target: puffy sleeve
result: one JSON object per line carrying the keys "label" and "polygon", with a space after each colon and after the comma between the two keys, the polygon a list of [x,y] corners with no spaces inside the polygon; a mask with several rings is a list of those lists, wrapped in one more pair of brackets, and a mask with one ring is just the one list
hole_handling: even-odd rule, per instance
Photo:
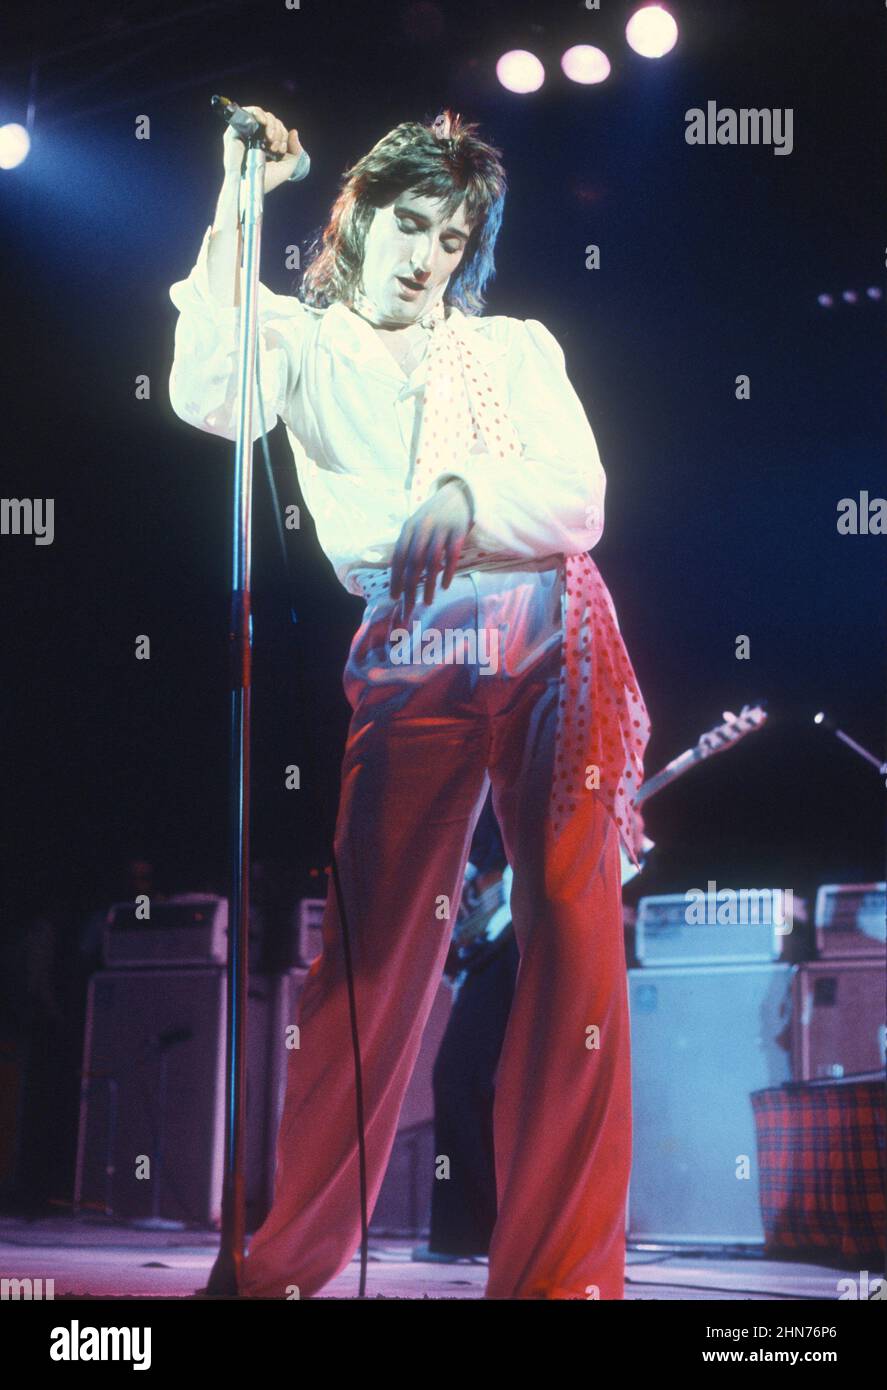
{"label": "puffy sleeve", "polygon": [[506,361],[508,384],[508,414],[521,443],[522,459],[497,458],[485,451],[473,453],[445,475],[463,478],[472,492],[475,525],[470,538],[480,549],[538,559],[554,554],[575,554],[591,549],[603,535],[605,475],[592,429],[580,400],[567,376],[564,354],[553,334],[538,320],[510,320],[511,331]]}
{"label": "puffy sleeve", "polygon": [[[169,387],[171,406],[178,417],[199,429],[232,440],[236,435],[240,306],[221,306],[211,293],[208,275],[208,256],[211,228],[207,228],[196,263],[187,278],[172,285],[169,294],[179,312]],[[259,369],[266,430],[270,431],[279,418],[287,419],[287,403],[299,378],[302,344],[309,310],[294,296],[278,295],[259,285]],[[253,424],[254,441],[262,435],[262,422],[256,406]]]}

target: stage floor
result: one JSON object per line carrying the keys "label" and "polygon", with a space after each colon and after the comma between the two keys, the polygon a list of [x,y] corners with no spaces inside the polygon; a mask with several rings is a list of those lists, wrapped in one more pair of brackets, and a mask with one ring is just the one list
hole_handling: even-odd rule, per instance
{"label": "stage floor", "polygon": [[[214,1261],[218,1238],[214,1232],[146,1232],[93,1217],[30,1220],[9,1216],[0,1218],[0,1278],[54,1280],[54,1298],[137,1297],[161,1299],[189,1297],[204,1287]],[[808,1263],[779,1262],[758,1257],[728,1258],[702,1255],[629,1252],[626,1300],[756,1300],[837,1299],[843,1281],[854,1272]],[[486,1276],[486,1263],[415,1263],[410,1256],[417,1242],[372,1238],[366,1296],[403,1299],[482,1299]],[[352,1299],[358,1294],[358,1265],[356,1260],[322,1292],[321,1298]]]}

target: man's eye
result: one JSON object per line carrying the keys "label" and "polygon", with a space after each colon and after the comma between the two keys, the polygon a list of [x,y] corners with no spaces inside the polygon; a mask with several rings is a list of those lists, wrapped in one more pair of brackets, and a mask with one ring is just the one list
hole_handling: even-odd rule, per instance
{"label": "man's eye", "polygon": [[[398,217],[397,222],[398,228],[402,231],[409,233],[415,233],[418,229],[418,224],[414,222],[406,222],[403,217]],[[461,243],[451,244],[442,243],[447,254],[456,254],[461,248]]]}

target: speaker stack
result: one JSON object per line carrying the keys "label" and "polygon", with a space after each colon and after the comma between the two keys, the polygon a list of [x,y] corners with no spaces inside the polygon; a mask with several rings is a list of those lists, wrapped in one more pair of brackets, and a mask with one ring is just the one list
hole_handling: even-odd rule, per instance
{"label": "speaker stack", "polygon": [[887,884],[822,885],[817,892],[814,921],[818,959],[798,966],[794,981],[793,1046],[796,1080],[836,1079],[882,1069],[885,1065],[885,930],[887,919]]}
{"label": "speaker stack", "polygon": [[[104,932],[102,969],[91,978],[88,993],[73,1205],[146,1226],[220,1226],[224,1151],[226,1012],[227,902],[207,894],[186,894],[151,906],[147,920],[135,904],[116,904],[109,912]],[[288,1045],[309,966],[320,952],[324,899],[304,899],[295,908],[290,958],[298,963],[271,976],[252,968],[258,942],[251,932],[246,1091],[246,1213],[248,1229],[254,1230],[265,1217],[273,1197],[277,1139],[290,1061],[298,1065]],[[389,1169],[376,1208],[375,1229],[418,1233],[428,1224],[433,1141],[432,1067],[449,1015],[451,990],[442,982],[404,1102]]]}
{"label": "speaker stack", "polygon": [[[207,894],[186,894],[151,906],[147,920],[135,904],[117,904],[109,912],[104,933],[104,969],[92,976],[88,989],[74,1193],[75,1210],[89,1208],[134,1223],[158,1226],[220,1226],[224,1147],[225,1094],[227,901]],[[267,1079],[269,1032],[275,996],[274,979],[251,972],[248,1014],[246,1107],[246,1208],[249,1221],[260,1219],[267,1203],[266,1155],[271,1118]]]}
{"label": "speaker stack", "polygon": [[811,1078],[848,1078],[884,1069],[884,954],[885,884],[825,886],[818,892],[815,919],[819,959],[793,966],[780,959],[788,923],[773,890],[742,890],[757,910],[737,923],[734,914],[724,917],[724,892],[706,895],[703,911],[689,912],[687,894],[647,898],[638,903],[636,951],[640,966],[629,971],[633,1058],[634,1156],[628,1211],[628,1237],[639,1243],[761,1246],[769,1236],[762,1217],[762,1195],[769,1211],[770,1189],[763,1193],[756,1119],[759,1093],[780,1094]]}
{"label": "speaker stack", "polygon": [[701,912],[691,912],[685,894],[646,898],[638,903],[636,953],[641,967],[629,971],[633,1061],[634,1158],[628,1210],[628,1238],[641,1242],[754,1243],[763,1239],[756,1168],[756,1137],[750,1095],[757,1088],[787,1080],[791,1074],[789,1022],[792,967],[779,961],[782,941],[775,891],[761,890],[754,899],[764,905],[752,923],[718,922],[719,894],[707,894]]}

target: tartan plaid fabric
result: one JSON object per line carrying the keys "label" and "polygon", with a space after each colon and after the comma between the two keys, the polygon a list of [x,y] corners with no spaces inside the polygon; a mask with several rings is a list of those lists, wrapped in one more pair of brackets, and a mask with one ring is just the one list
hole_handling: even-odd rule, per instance
{"label": "tartan plaid fabric", "polygon": [[827,1084],[797,1084],[759,1091],[751,1096],[757,1132],[762,1218],[768,1250],[826,1252],[842,1257],[876,1257],[884,1254],[887,1201],[885,1189],[885,1089],[883,1080],[868,1079]]}

